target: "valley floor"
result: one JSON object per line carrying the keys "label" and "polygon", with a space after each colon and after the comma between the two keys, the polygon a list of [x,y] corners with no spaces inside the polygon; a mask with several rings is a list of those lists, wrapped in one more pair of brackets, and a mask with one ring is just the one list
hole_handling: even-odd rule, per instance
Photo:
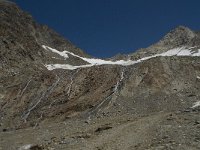
{"label": "valley floor", "polygon": [[132,115],[124,115],[113,117],[105,117],[88,120],[76,120],[70,119],[60,123],[49,124],[49,122],[43,123],[36,127],[0,133],[0,150],[14,150],[19,149],[23,150],[31,144],[35,150],[45,149],[46,150],[82,150],[146,150],[200,150],[200,110],[187,110],[185,111],[181,111],[170,113],[160,112],[144,116],[136,117]]}

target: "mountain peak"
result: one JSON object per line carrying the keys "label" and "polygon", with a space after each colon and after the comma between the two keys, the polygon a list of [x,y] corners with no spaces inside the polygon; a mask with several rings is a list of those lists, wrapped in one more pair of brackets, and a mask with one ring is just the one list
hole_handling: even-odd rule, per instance
{"label": "mountain peak", "polygon": [[178,27],[172,30],[161,39],[160,44],[163,44],[167,46],[168,45],[173,45],[174,47],[179,46],[181,46],[189,44],[192,40],[192,39],[196,37],[195,31],[194,33],[191,29],[187,28],[189,27],[182,26],[178,26]]}
{"label": "mountain peak", "polygon": [[184,36],[188,38],[194,38],[195,36],[194,30],[193,32],[190,28],[183,26],[179,26],[169,32],[166,36],[171,36],[169,35],[173,36],[172,35],[176,37],[177,36]]}
{"label": "mountain peak", "polygon": [[8,0],[0,0],[0,4],[12,5],[10,4],[15,5],[17,5],[13,2]]}
{"label": "mountain peak", "polygon": [[137,52],[132,54],[134,57],[132,58],[139,57],[145,57],[149,55],[155,54],[159,54],[167,51],[171,49],[183,47],[199,47],[200,45],[200,34],[194,31],[187,27],[183,26],[179,26],[173,29],[164,36],[161,40],[154,44],[146,48],[139,49]]}
{"label": "mountain peak", "polygon": [[172,30],[191,30],[191,29],[185,26],[181,25],[178,26]]}

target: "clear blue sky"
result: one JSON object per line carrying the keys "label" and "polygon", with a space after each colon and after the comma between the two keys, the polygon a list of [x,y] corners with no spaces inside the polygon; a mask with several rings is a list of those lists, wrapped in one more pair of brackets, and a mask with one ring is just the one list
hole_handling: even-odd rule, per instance
{"label": "clear blue sky", "polygon": [[15,2],[24,10],[28,11],[39,23],[48,25],[63,36],[71,41],[76,45],[91,55],[98,57],[109,57],[119,53],[129,53],[139,48],[146,47],[157,41],[170,30],[179,25],[187,26],[195,30],[200,30],[200,0],[12,0]]}

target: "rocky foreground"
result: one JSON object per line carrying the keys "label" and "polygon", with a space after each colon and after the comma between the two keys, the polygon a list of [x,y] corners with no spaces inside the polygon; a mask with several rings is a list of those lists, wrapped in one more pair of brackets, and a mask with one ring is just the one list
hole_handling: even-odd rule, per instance
{"label": "rocky foreground", "polygon": [[142,150],[146,149],[153,150],[200,150],[200,53],[200,32],[194,31],[186,27],[180,26],[170,32],[159,41],[147,48],[141,49],[131,54],[118,56],[105,60],[94,58],[88,55],[48,27],[37,23],[33,19],[29,14],[24,12],[15,4],[8,1],[0,0],[0,17],[1,21],[0,28],[0,149],[5,150],[23,150],[27,149],[36,150],[46,149],[48,150],[59,149],[102,150],[125,149]]}

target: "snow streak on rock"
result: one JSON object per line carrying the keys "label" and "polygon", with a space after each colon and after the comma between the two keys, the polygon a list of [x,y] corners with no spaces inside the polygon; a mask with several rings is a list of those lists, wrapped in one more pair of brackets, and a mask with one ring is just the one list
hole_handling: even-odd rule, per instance
{"label": "snow streak on rock", "polygon": [[20,97],[22,97],[27,88],[31,81],[31,78],[27,83],[26,85],[22,91],[20,95]]}
{"label": "snow streak on rock", "polygon": [[200,50],[196,51],[191,50],[195,47],[188,48],[184,47],[172,49],[168,51],[163,53],[150,56],[146,57],[140,59],[135,61],[133,60],[126,60],[110,61],[99,59],[91,58],[87,58],[79,56],[71,52],[66,51],[60,52],[57,50],[47,46],[43,45],[42,47],[47,50],[51,50],[51,51],[60,55],[66,58],[68,58],[68,54],[83,60],[84,61],[89,64],[77,66],[75,66],[68,64],[49,64],[45,65],[48,70],[61,69],[74,70],[74,69],[91,67],[97,65],[116,65],[127,66],[136,64],[141,62],[152,58],[159,57],[164,56],[162,57],[169,56],[200,56]]}
{"label": "snow streak on rock", "polygon": [[118,92],[119,88],[121,85],[124,79],[124,72],[125,72],[124,68],[123,68],[120,75],[120,79],[118,80],[114,86],[112,93],[108,96],[102,101],[93,108],[93,109],[89,111],[88,116],[89,121],[91,119],[91,115],[95,113],[99,113],[97,112],[101,111],[101,107],[105,105],[106,106],[108,106],[110,103],[114,95]]}
{"label": "snow streak on rock", "polygon": [[72,86],[74,81],[75,76],[78,72],[80,70],[76,69],[78,70],[73,74],[71,75],[70,79],[71,81],[68,87],[67,96],[69,97],[71,93]]}
{"label": "snow streak on rock", "polygon": [[116,83],[114,90],[114,93],[117,92],[118,89],[120,85],[124,78],[124,69],[121,71],[120,80],[117,81],[117,85]]}
{"label": "snow streak on rock", "polygon": [[191,108],[195,108],[200,106],[200,101],[196,102],[194,104]]}
{"label": "snow streak on rock", "polygon": [[23,113],[22,118],[25,122],[26,122],[26,121],[32,110],[34,110],[40,102],[44,99],[48,98],[48,97],[59,82],[60,80],[60,79],[58,76],[56,81],[57,82],[55,82],[44,92],[43,93],[36,103],[25,112]]}

